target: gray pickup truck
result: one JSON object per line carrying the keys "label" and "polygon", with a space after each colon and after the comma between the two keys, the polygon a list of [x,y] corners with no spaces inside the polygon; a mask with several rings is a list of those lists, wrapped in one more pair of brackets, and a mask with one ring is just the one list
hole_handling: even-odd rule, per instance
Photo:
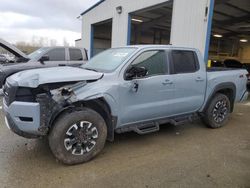
{"label": "gray pickup truck", "polygon": [[15,56],[12,61],[8,61],[0,62],[0,89],[5,82],[6,78],[11,75],[20,71],[31,69],[42,68],[54,67],[59,66],[72,66],[74,67],[83,65],[88,59],[86,49],[81,48],[69,47],[43,47],[39,49],[28,55],[25,54],[17,48],[0,38],[0,47],[4,49]]}
{"label": "gray pickup truck", "polygon": [[76,164],[88,161],[97,155],[104,147],[106,140],[113,141],[115,132],[119,133],[133,131],[142,134],[158,131],[160,124],[171,123],[176,125],[199,118],[201,118],[208,127],[215,128],[221,127],[227,123],[230,114],[234,108],[234,103],[246,100],[249,94],[246,89],[247,77],[247,71],[222,68],[207,70],[200,52],[196,49],[171,46],[162,46],[146,45],[144,46],[131,46],[109,49],[92,58],[88,63],[78,68],[70,67],[63,67],[29,70],[16,73],[8,78],[4,87],[4,109],[7,126],[18,135],[28,138],[34,138],[48,136],[50,148],[57,159],[66,164]]}

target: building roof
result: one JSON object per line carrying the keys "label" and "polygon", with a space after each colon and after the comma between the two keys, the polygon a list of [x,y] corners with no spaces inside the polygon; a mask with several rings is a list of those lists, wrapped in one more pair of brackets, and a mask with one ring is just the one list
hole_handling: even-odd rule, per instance
{"label": "building roof", "polygon": [[105,1],[106,0],[99,0],[98,2],[83,12],[81,13],[81,17],[82,16],[96,7]]}

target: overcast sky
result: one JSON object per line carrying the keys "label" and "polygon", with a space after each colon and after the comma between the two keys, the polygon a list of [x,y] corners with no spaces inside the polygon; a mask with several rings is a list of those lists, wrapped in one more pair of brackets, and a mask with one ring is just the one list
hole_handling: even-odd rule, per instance
{"label": "overcast sky", "polygon": [[0,7],[0,37],[9,42],[14,43],[21,41],[28,42],[28,43],[32,42],[39,40],[40,37],[44,37],[45,43],[47,42],[49,45],[51,40],[57,40],[57,45],[63,45],[64,38],[71,44],[69,45],[74,45],[74,40],[81,38],[81,21],[75,18],[86,9],[97,2],[99,0],[1,0]]}

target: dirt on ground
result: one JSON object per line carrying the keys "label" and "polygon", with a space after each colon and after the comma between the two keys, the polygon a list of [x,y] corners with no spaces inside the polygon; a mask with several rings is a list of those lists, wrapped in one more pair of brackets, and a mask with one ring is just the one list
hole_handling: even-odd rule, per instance
{"label": "dirt on ground", "polygon": [[162,125],[159,132],[141,136],[134,133],[116,134],[114,143],[108,142],[100,155],[92,161],[84,164],[72,166],[66,166],[56,161],[49,149],[47,139],[33,140],[29,140],[18,136],[8,130],[4,123],[3,115],[1,112],[0,127],[0,187],[44,187],[48,188],[61,187],[100,187],[105,188],[130,187],[164,187],[162,188],[181,187],[203,188],[210,187],[250,187],[250,102],[249,102],[235,106],[235,111],[231,116],[229,123],[225,127],[218,129],[211,129],[207,128],[199,121],[192,123],[178,126],[168,125]]}

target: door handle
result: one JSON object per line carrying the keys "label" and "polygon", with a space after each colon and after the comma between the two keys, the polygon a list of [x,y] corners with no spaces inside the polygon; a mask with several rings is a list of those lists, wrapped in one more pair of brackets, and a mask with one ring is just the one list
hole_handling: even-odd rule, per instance
{"label": "door handle", "polygon": [[204,79],[200,77],[197,77],[196,80],[198,83],[200,81],[204,81]]}
{"label": "door handle", "polygon": [[167,79],[161,84],[166,85],[172,85],[174,83],[170,80]]}
{"label": "door handle", "polygon": [[59,64],[59,66],[66,66],[66,64]]}

